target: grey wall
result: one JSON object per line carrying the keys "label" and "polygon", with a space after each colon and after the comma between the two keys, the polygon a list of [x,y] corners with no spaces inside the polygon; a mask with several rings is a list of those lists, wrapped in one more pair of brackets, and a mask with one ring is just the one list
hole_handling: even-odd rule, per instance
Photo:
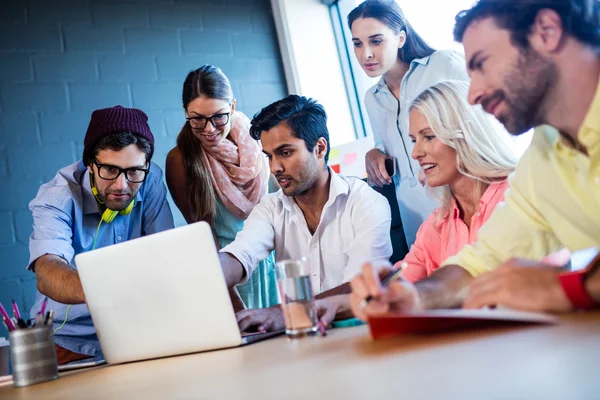
{"label": "grey wall", "polygon": [[[45,0],[41,1],[3,0],[0,6],[0,184],[2,191],[0,198],[0,300],[7,308],[13,297],[21,306],[22,312],[31,307],[35,288],[34,275],[25,270],[28,259],[28,240],[32,230],[32,220],[27,203],[36,195],[39,185],[51,179],[58,169],[81,158],[83,137],[93,109],[118,105],[141,108],[148,114],[150,125],[156,138],[155,162],[163,168],[166,154],[173,146],[184,119],[181,103],[181,86],[187,73],[205,63],[221,67],[231,80],[239,109],[250,116],[267,104],[284,96],[286,89],[269,0],[141,0],[119,1],[83,0]],[[181,216],[175,211],[177,224],[183,224]],[[0,336],[7,335],[2,326]]]}

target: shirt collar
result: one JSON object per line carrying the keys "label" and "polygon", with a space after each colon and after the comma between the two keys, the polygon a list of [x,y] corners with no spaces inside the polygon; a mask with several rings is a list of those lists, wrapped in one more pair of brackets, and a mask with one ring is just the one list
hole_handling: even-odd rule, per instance
{"label": "shirt collar", "polygon": [[427,66],[430,60],[431,56],[430,54],[429,56],[428,56],[421,58],[416,58],[411,61],[411,68],[415,62],[424,66]]}
{"label": "shirt collar", "polygon": [[[405,74],[409,74],[415,67],[416,69],[417,64],[424,66],[427,66],[429,62],[431,56],[425,56],[427,57],[413,59],[410,64],[409,71]],[[375,86],[374,94],[375,92],[375,94],[382,90],[388,89],[387,88],[387,86],[382,76]]]}
{"label": "shirt collar", "polygon": [[589,153],[600,144],[600,81],[597,86],[595,94],[582,125],[578,133],[578,139],[587,149]]}
{"label": "shirt collar", "polygon": [[[503,181],[496,182],[489,184],[487,188],[481,197],[477,207],[476,211],[482,212],[490,201],[494,199],[498,190],[506,189],[507,184],[508,186],[507,180],[501,180]],[[458,207],[457,202],[455,198],[453,198],[453,212],[452,210],[453,219],[457,219],[460,218],[460,211]]]}
{"label": "shirt collar", "polygon": [[375,92],[375,94],[387,87],[383,78],[382,76],[375,86],[374,94]]}
{"label": "shirt collar", "polygon": [[[593,99],[582,124],[578,132],[578,140],[589,152],[600,143],[600,82],[599,82]],[[556,153],[566,157],[579,153],[573,146],[571,142],[566,138],[555,128],[549,125],[543,125],[536,128],[536,134],[539,130],[547,138],[552,145]]]}
{"label": "shirt collar", "polygon": [[507,180],[503,179],[502,181],[494,182],[489,184],[488,187],[483,194],[480,200],[479,205],[480,207],[489,204],[490,202],[495,196],[498,190],[506,189],[508,185]]}
{"label": "shirt collar", "polygon": [[[344,195],[348,195],[349,191],[349,184],[342,177],[337,174],[329,167],[328,168],[330,175],[329,197],[323,209],[325,209],[333,204],[338,197]],[[286,210],[291,211],[296,204],[293,197],[285,195],[281,189],[280,189],[278,193],[278,197]]]}
{"label": "shirt collar", "polygon": [[[85,215],[97,213],[100,214],[101,208],[91,190],[90,174],[86,167],[83,177],[82,181],[83,209],[83,214]],[[144,183],[142,185],[136,195],[135,201],[138,203],[143,201],[143,196],[142,191]],[[150,176],[148,175],[146,179]]]}

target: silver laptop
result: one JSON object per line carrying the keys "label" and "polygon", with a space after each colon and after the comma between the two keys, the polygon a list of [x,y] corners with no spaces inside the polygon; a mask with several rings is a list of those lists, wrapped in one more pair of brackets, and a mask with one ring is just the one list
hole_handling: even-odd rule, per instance
{"label": "silver laptop", "polygon": [[253,334],[243,339],[236,320],[209,225],[204,222],[199,222],[77,255],[75,259],[88,306],[93,320],[104,356],[108,363],[119,363],[238,346],[276,335],[282,332],[269,332],[265,334]]}

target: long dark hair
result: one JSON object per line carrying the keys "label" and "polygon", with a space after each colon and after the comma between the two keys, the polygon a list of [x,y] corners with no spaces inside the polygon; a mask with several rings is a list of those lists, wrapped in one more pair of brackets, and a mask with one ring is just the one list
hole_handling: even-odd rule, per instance
{"label": "long dark hair", "polygon": [[[190,125],[187,121],[177,137],[177,145],[182,155],[186,177],[186,197],[189,203],[193,221],[205,221],[213,225],[216,213],[216,195],[212,183],[210,171],[203,161],[203,149],[199,140],[194,135]],[[211,65],[204,65],[196,70],[190,72],[187,76],[183,85],[182,100],[183,107],[186,111],[191,101],[199,97],[224,100],[231,104],[234,98],[229,80],[219,68]]]}
{"label": "long dark hair", "polygon": [[398,57],[401,61],[409,64],[415,59],[426,57],[430,55],[436,51],[427,44],[425,40],[414,30],[404,15],[399,5],[394,0],[366,0],[351,11],[348,15],[348,25],[350,29],[355,20],[359,18],[374,18],[385,24],[397,34],[404,30],[406,34],[406,41],[403,47],[398,50]]}

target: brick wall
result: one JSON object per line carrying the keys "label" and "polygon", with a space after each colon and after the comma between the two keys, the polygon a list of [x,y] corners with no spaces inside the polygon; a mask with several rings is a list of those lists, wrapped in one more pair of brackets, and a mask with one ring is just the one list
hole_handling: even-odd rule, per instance
{"label": "brick wall", "polygon": [[[35,289],[34,275],[24,270],[28,260],[28,240],[32,230],[32,219],[27,206],[41,184],[52,178],[58,169],[79,159],[82,152],[82,142],[91,112],[95,109],[119,104],[143,109],[149,116],[150,125],[156,138],[155,162],[163,168],[166,154],[173,146],[184,119],[181,103],[181,86],[187,73],[205,63],[221,67],[231,80],[239,109],[250,116],[267,104],[284,96],[286,89],[269,0],[143,0],[125,1],[83,0],[55,0],[49,1],[3,0],[0,13],[0,184],[2,191],[0,198],[0,301],[7,307],[12,297],[20,303],[23,313],[31,306]],[[176,222],[181,225],[184,221],[176,210]],[[2,326],[0,336],[7,335]]]}

